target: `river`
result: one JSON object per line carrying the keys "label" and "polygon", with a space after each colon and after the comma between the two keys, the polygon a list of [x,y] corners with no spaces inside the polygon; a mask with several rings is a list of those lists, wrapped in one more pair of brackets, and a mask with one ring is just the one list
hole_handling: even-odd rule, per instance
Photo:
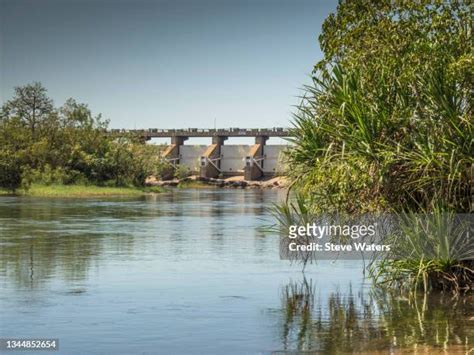
{"label": "river", "polygon": [[21,197],[0,197],[0,338],[58,338],[60,354],[168,354],[191,353],[221,354],[264,353],[287,350],[314,350],[322,353],[408,351],[464,353],[473,347],[473,298],[433,295],[411,299],[376,291],[364,277],[362,261],[323,261],[308,266],[304,275],[299,265],[279,259],[279,236],[263,231],[261,227],[272,223],[267,207],[284,197],[278,190],[177,189],[171,192],[131,199],[48,199]]}

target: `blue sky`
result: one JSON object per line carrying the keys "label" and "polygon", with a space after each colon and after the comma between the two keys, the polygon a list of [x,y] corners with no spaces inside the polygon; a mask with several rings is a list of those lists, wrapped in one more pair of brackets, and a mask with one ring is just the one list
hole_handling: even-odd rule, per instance
{"label": "blue sky", "polygon": [[88,104],[93,111],[110,120],[112,128],[162,128],[213,127],[215,119],[218,127],[261,127],[288,126],[293,105],[297,104],[301,86],[308,82],[312,66],[321,56],[317,39],[324,19],[337,5],[336,1],[278,0],[194,0],[153,1],[149,0],[128,1],[120,0],[0,0],[0,101],[4,102],[13,95],[13,87],[34,81],[42,82],[57,106],[62,104],[69,96]]}

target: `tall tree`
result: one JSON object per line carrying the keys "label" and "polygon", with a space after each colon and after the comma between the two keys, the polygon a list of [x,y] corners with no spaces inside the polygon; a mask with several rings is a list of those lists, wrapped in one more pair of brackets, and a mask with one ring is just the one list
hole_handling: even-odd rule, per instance
{"label": "tall tree", "polygon": [[33,83],[18,87],[15,88],[15,94],[13,98],[5,103],[2,108],[2,119],[16,118],[31,130],[32,138],[35,139],[38,128],[41,124],[54,110],[52,100],[47,95],[47,91],[38,81]]}
{"label": "tall tree", "polygon": [[[407,106],[413,109],[421,106],[420,97],[423,90],[416,82],[419,77],[428,77],[445,71],[447,80],[456,84],[466,96],[471,91],[474,75],[474,57],[472,43],[473,9],[469,0],[444,1],[436,0],[410,1],[398,0],[341,0],[335,13],[330,15],[324,22],[319,40],[325,58],[316,64],[314,72],[318,75],[325,73],[336,65],[340,65],[347,71],[358,70],[367,94],[373,94],[372,100],[377,100],[379,104],[393,106],[397,104],[395,93],[405,93],[408,98]],[[385,80],[391,83],[391,91],[387,90],[383,96],[374,96]]]}

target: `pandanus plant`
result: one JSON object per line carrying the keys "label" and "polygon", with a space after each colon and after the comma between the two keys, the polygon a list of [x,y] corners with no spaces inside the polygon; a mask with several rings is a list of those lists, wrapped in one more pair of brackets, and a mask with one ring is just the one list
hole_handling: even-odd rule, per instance
{"label": "pandanus plant", "polygon": [[[402,213],[473,213],[472,189],[474,180],[474,141],[471,96],[464,86],[451,79],[446,71],[419,73],[410,87],[406,88],[382,75],[366,90],[366,83],[356,68],[348,70],[339,65],[314,78],[313,85],[305,87],[301,103],[294,116],[291,141],[292,147],[287,154],[292,191],[298,195],[272,210],[283,228],[308,217],[297,217],[302,213],[356,213],[379,212]],[[465,246],[468,257],[461,259],[456,255],[432,254],[428,259],[421,253],[406,259],[407,263],[403,264],[399,255],[396,263],[378,263],[384,275],[404,276],[410,285],[420,285],[419,278],[412,273],[423,275],[425,290],[428,285],[446,287],[447,283],[438,283],[439,278],[446,280],[453,276],[455,280],[450,284],[455,290],[470,288],[465,285],[472,281],[472,260],[474,252],[472,243]],[[425,245],[425,236],[406,234],[405,243],[415,250]],[[429,240],[433,249],[442,250],[443,234]],[[398,272],[407,268],[410,272]]]}

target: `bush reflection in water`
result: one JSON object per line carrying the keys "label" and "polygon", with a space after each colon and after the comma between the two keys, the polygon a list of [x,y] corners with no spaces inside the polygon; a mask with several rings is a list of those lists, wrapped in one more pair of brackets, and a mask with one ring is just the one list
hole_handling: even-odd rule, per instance
{"label": "bush reflection in water", "polygon": [[353,292],[352,288],[347,292],[333,292],[327,297],[319,296],[320,291],[311,279],[304,278],[298,282],[292,281],[282,288],[282,320],[281,331],[282,343],[285,350],[309,350],[327,353],[399,350],[410,351],[423,349],[430,352],[457,352],[468,353],[473,346],[472,341],[474,334],[474,300],[472,296],[458,297],[433,293],[415,295],[409,298],[397,294],[371,290],[367,293],[362,292]]}

